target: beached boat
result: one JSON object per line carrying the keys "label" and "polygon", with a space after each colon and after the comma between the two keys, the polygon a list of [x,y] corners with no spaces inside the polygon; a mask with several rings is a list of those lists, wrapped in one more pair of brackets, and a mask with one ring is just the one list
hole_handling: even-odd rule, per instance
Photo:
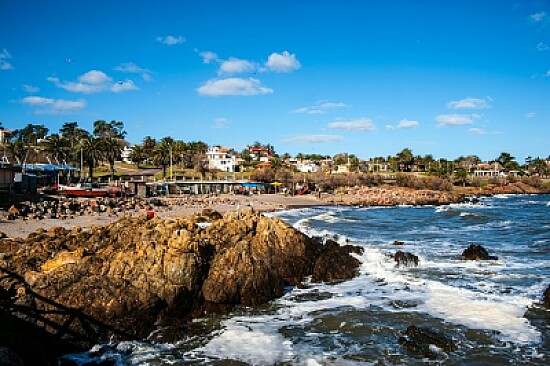
{"label": "beached boat", "polygon": [[101,197],[110,195],[110,192],[108,188],[103,188],[90,184],[79,184],[72,186],[65,186],[59,185],[58,189],[60,193],[68,197]]}

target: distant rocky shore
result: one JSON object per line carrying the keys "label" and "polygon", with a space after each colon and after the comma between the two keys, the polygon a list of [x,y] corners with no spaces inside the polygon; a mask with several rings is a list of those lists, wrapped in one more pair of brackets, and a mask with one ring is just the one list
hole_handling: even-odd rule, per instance
{"label": "distant rocky shore", "polygon": [[417,189],[401,187],[357,187],[349,188],[339,193],[321,196],[321,201],[328,204],[360,206],[386,206],[409,205],[443,205],[465,201],[477,196],[488,196],[500,194],[550,194],[550,189],[544,187],[540,188],[533,187],[523,183],[517,182],[504,185],[491,185],[481,188],[458,188],[451,191],[447,191],[423,189]]}
{"label": "distant rocky shore", "polygon": [[[0,346],[16,354],[28,364],[52,364],[54,357],[70,349],[77,349],[110,339],[133,339],[145,337],[159,326],[182,325],[190,318],[236,305],[257,305],[281,296],[285,286],[300,286],[307,276],[313,281],[338,281],[355,277],[361,263],[350,254],[361,251],[359,247],[341,246],[332,242],[306,236],[279,219],[266,217],[251,210],[223,214],[210,210],[191,216],[165,220],[144,216],[123,218],[104,227],[66,229],[59,227],[34,232],[25,239],[19,238],[0,240],[0,296],[2,324],[20,324],[22,319],[26,325],[0,329]],[[29,343],[16,341],[28,337],[30,343],[37,335],[48,340],[33,353],[42,359],[32,358],[25,350]]]}

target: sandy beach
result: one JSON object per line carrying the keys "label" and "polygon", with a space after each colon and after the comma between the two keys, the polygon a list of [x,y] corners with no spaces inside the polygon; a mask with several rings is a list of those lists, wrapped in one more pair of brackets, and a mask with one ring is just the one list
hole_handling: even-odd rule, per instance
{"label": "sandy beach", "polygon": [[[184,198],[176,197],[161,198],[165,205],[157,206],[153,209],[155,216],[164,219],[190,215],[194,213],[200,213],[204,209],[212,209],[222,213],[229,211],[242,210],[252,208],[257,211],[266,212],[304,207],[324,205],[329,204],[312,195],[302,196],[288,196],[272,194],[254,195],[245,196],[228,194],[211,197],[188,197]],[[31,233],[41,229],[48,229],[56,226],[65,228],[99,226],[107,225],[125,216],[135,216],[146,215],[146,208],[127,211],[116,215],[104,212],[96,213],[92,215],[78,216],[66,219],[53,219],[45,218],[41,220],[31,219],[25,219],[7,220],[7,212],[0,210],[0,232],[11,238],[25,238]]]}

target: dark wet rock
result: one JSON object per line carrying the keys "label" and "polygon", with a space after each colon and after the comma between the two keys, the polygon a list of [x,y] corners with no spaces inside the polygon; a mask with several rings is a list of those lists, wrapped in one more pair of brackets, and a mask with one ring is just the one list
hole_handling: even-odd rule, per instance
{"label": "dark wet rock", "polygon": [[404,252],[400,250],[395,253],[394,257],[393,257],[396,262],[398,267],[400,266],[405,267],[414,267],[418,266],[419,262],[419,257],[409,252]]}
{"label": "dark wet rock", "polygon": [[258,305],[283,295],[285,286],[298,286],[310,275],[314,281],[335,281],[347,279],[356,275],[360,262],[349,254],[362,252],[360,248],[347,245],[342,247],[333,241],[322,242],[308,237],[278,218],[270,218],[249,210],[229,213],[220,218],[215,212],[209,214],[211,225],[201,228],[196,224],[205,220],[203,215],[164,220],[156,217],[148,220],[145,216],[124,218],[104,227],[93,227],[85,230],[54,227],[48,230],[38,230],[24,239],[5,239],[0,242],[0,297],[15,305],[13,315],[34,324],[42,324],[51,333],[62,334],[74,344],[85,347],[107,339],[128,339],[145,337],[159,325],[169,324],[201,315],[206,311],[228,308],[232,305]]}
{"label": "dark wet rock", "polygon": [[438,355],[438,350],[445,352],[452,352],[456,347],[453,341],[444,335],[440,333],[424,328],[415,326],[410,326],[403,332],[403,336],[399,337],[399,342],[406,347],[408,351],[414,354],[432,359],[436,359]]}
{"label": "dark wet rock", "polygon": [[359,260],[349,255],[351,253],[362,254],[363,248],[349,245],[342,247],[339,244],[332,240],[327,240],[316,259],[313,267],[312,280],[314,282],[331,282],[344,280],[353,278],[357,275],[360,264]]}
{"label": "dark wet rock", "polygon": [[494,256],[490,256],[488,252],[483,246],[475,244],[471,244],[468,248],[463,251],[462,256],[464,259],[469,260],[498,260],[498,257]]}
{"label": "dark wet rock", "polygon": [[397,240],[393,242],[392,245],[397,246],[403,246],[405,243],[402,241],[397,241]]}
{"label": "dark wet rock", "polygon": [[542,301],[542,303],[545,307],[550,308],[550,287],[549,285],[543,294]]}

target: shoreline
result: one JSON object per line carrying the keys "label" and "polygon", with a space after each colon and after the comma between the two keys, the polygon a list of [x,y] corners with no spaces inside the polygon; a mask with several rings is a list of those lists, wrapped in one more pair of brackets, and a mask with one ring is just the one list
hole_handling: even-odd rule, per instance
{"label": "shoreline", "polygon": [[[124,217],[133,217],[146,215],[148,211],[152,211],[157,218],[164,219],[169,219],[201,213],[205,209],[215,210],[223,214],[230,211],[238,211],[252,208],[260,212],[271,212],[312,207],[333,206],[388,207],[403,205],[430,206],[457,203],[465,200],[469,197],[492,196],[503,194],[550,194],[547,190],[528,189],[515,186],[507,187],[490,187],[482,190],[444,191],[419,190],[410,188],[396,187],[371,187],[351,188],[341,193],[328,194],[324,193],[319,197],[313,194],[300,196],[286,196],[278,194],[268,194],[244,196],[229,194],[207,197],[188,196],[184,197],[163,197],[158,200],[164,204],[156,205],[150,203],[145,207],[143,203],[135,204],[133,208],[124,211],[112,212],[95,212],[84,215],[72,215],[66,218],[54,218],[32,219],[20,217],[14,220],[8,220],[7,211],[0,211],[0,237],[15,238],[27,238],[31,233],[56,227],[62,227],[68,229],[79,227],[105,226]],[[149,199],[145,201],[151,202],[155,199]]]}

